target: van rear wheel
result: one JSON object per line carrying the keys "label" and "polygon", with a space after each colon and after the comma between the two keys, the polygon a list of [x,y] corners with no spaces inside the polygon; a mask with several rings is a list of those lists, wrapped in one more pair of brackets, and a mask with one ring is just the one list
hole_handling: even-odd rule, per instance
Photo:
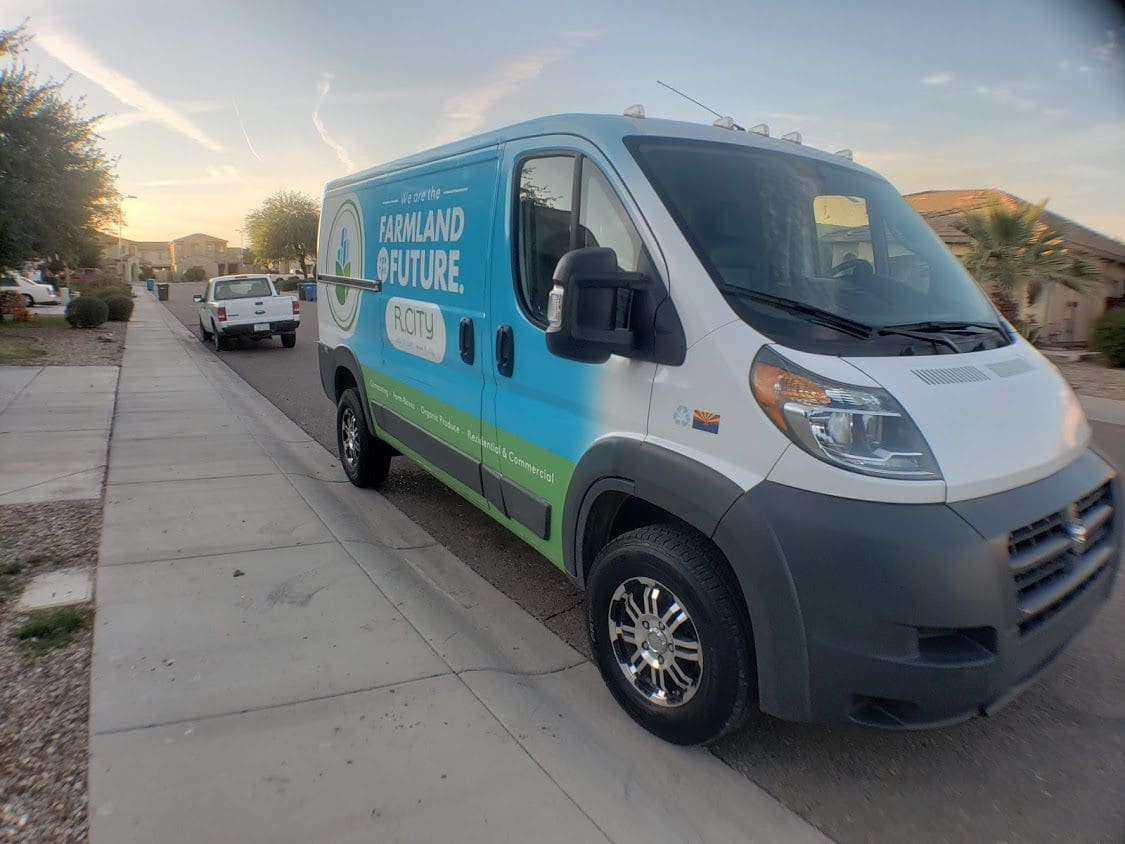
{"label": "van rear wheel", "polygon": [[355,486],[377,488],[385,480],[389,472],[391,453],[389,446],[371,434],[365,420],[360,398],[355,388],[349,388],[343,392],[338,403],[337,414],[337,426],[338,454],[347,477]]}
{"label": "van rear wheel", "polygon": [[741,725],[757,697],[751,632],[742,595],[719,550],[703,535],[680,525],[659,525],[636,529],[614,539],[597,555],[587,582],[587,627],[590,644],[604,681],[623,708],[639,724],[666,741],[684,745],[712,742]]}

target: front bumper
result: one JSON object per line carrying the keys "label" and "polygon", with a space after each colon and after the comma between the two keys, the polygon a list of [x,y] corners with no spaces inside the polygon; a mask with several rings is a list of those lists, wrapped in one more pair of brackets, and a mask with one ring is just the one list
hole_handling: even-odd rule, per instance
{"label": "front bumper", "polygon": [[268,332],[254,331],[254,324],[249,323],[232,325],[226,324],[216,326],[220,335],[224,337],[245,336],[252,336],[265,337],[279,334],[295,332],[299,324],[299,320],[285,320],[281,321],[272,321]]}
{"label": "front bumper", "polygon": [[[955,504],[898,505],[837,498],[765,482],[739,498],[720,524],[714,537],[731,560],[746,597],[755,635],[762,710],[793,720],[854,722],[896,728],[938,726],[996,710],[1036,676],[1091,619],[1110,594],[1120,562],[1122,488],[1115,471],[1091,451],[1045,480],[998,494]],[[1074,502],[1087,506],[1092,524],[1107,502],[1111,513],[1076,554],[1067,532],[1065,513]]]}

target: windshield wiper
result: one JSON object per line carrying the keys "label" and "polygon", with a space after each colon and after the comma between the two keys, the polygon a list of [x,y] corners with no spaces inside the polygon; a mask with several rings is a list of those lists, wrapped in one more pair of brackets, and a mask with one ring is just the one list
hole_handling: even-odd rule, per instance
{"label": "windshield wiper", "polygon": [[962,331],[969,328],[978,328],[996,332],[1008,339],[1007,332],[997,323],[965,321],[925,321],[921,322],[885,326],[882,330],[929,332]]}
{"label": "windshield wiper", "polygon": [[954,354],[959,354],[964,351],[952,341],[946,337],[935,334],[928,335],[917,331],[909,330],[905,327],[889,326],[878,329],[878,334],[881,336],[893,335],[906,337],[923,342],[938,345],[943,345],[952,350]]}
{"label": "windshield wiper", "polygon": [[826,310],[795,300],[777,296],[733,285],[720,285],[719,289],[725,293],[742,297],[773,306],[786,311],[807,316],[813,322],[864,339],[869,339],[874,328],[863,323],[845,318]]}

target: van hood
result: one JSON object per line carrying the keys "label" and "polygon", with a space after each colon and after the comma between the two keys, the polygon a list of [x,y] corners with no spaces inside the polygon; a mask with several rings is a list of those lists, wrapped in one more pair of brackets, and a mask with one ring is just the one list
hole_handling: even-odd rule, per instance
{"label": "van hood", "polygon": [[953,356],[847,358],[847,362],[881,385],[902,405],[922,432],[940,466],[946,485],[946,499],[951,502],[993,494],[1047,477],[1073,461],[1087,447],[1091,435],[1085,414],[1074,392],[1053,365],[1028,344],[1019,339],[1012,345],[999,349]]}

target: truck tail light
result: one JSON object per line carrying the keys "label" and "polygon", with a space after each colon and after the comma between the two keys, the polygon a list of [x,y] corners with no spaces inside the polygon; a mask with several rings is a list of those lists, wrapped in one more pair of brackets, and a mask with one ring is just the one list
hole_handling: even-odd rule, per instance
{"label": "truck tail light", "polygon": [[227,321],[227,311],[225,307],[221,306],[218,309],[218,321],[223,322]]}
{"label": "truck tail light", "polygon": [[292,312],[295,316],[300,314],[300,306],[298,300],[294,299],[292,302]]}

